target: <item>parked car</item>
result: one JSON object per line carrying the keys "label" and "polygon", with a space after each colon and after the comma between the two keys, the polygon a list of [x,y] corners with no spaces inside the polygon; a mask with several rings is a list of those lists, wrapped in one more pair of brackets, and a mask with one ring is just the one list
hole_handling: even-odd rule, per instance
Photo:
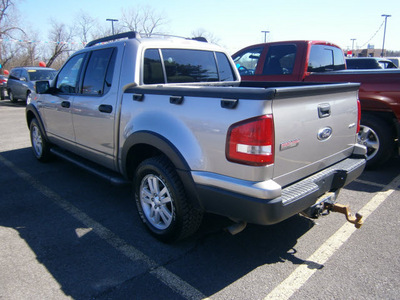
{"label": "parked car", "polygon": [[7,87],[7,83],[8,77],[4,75],[0,75],[0,99],[3,100],[5,99],[5,92]]}
{"label": "parked car", "polygon": [[10,72],[9,78],[7,84],[7,91],[11,102],[16,102],[20,99],[27,101],[30,97],[32,92],[35,91],[35,82],[39,80],[52,80],[55,76],[57,71],[51,68],[35,67],[16,67],[18,68],[13,68]]}
{"label": "parked car", "polygon": [[388,160],[395,154],[400,154],[400,69],[396,68],[386,69],[360,70],[347,70],[343,50],[338,46],[325,41],[313,41],[309,40],[299,41],[288,41],[276,42],[252,45],[244,48],[233,54],[234,62],[240,73],[242,82],[256,81],[267,82],[303,82],[308,84],[342,82],[360,82],[359,97],[361,104],[361,130],[358,137],[361,144],[367,146],[367,158],[369,167],[378,167]]}
{"label": "parked car", "polygon": [[397,68],[395,64],[390,60],[385,58],[371,57],[359,57],[355,58],[346,58],[346,61],[347,69],[390,69]]}

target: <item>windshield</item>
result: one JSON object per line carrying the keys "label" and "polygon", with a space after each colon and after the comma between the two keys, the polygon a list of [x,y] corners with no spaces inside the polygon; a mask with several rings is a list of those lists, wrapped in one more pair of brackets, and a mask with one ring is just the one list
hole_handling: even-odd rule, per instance
{"label": "windshield", "polygon": [[53,80],[57,72],[56,70],[28,70],[29,77],[29,81],[48,80]]}

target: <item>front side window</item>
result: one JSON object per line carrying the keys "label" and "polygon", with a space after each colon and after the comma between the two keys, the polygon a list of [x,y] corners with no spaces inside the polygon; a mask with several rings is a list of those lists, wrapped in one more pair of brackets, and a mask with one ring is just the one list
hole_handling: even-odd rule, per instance
{"label": "front side window", "polygon": [[79,75],[82,64],[85,54],[83,53],[72,57],[64,66],[61,70],[57,78],[56,87],[61,93],[70,94],[76,93],[78,84]]}
{"label": "front side window", "polygon": [[241,53],[235,57],[233,57],[235,64],[239,71],[240,75],[254,75],[259,60],[262,52],[263,51],[263,47],[256,47],[258,48],[253,48],[248,50]]}
{"label": "front side window", "polygon": [[312,45],[309,58],[308,72],[319,72],[339,70],[345,70],[345,62],[343,53],[341,49],[335,47],[322,45]]}
{"label": "front side window", "polygon": [[[82,94],[89,95],[101,95],[104,93],[104,89],[106,80],[106,74],[109,67],[113,68],[113,66],[110,66],[110,62],[114,49],[112,48],[108,48],[104,49],[98,50],[92,52],[89,59],[84,76],[82,90]],[[109,79],[109,80],[111,84],[111,80]]]}
{"label": "front side window", "polygon": [[274,46],[270,46],[264,63],[262,75],[287,75],[292,74],[294,66],[297,48],[295,45],[276,45]]}

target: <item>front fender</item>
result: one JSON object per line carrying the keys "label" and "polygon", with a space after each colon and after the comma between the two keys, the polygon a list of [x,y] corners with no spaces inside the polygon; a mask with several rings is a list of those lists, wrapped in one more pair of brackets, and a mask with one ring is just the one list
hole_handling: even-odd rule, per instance
{"label": "front fender", "polygon": [[33,118],[34,119],[35,118],[38,122],[40,129],[41,130],[43,135],[47,142],[48,140],[44,124],[42,119],[37,109],[34,105],[30,104],[29,103],[26,107],[26,120],[28,128],[29,130],[30,128],[30,124]]}

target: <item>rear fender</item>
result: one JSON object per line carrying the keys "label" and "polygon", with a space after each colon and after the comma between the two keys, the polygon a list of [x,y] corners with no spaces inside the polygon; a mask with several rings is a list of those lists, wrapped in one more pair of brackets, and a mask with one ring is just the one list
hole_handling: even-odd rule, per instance
{"label": "rear fender", "polygon": [[195,207],[200,208],[202,207],[199,200],[193,179],[191,175],[190,168],[186,160],[177,148],[166,138],[154,132],[148,131],[140,131],[132,134],[127,138],[121,152],[120,164],[122,172],[125,177],[132,180],[135,171],[137,167],[143,160],[153,156],[162,155],[166,156],[176,168],[177,173],[183,184],[189,201],[191,201]]}

